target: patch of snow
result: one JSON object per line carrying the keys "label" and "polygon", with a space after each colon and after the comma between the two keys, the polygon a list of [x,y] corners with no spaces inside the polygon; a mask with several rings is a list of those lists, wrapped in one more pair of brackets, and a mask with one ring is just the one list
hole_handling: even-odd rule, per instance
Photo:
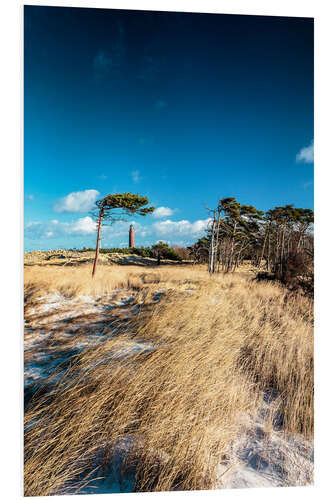
{"label": "patch of snow", "polygon": [[219,465],[216,489],[233,488],[247,488],[289,486],[301,486],[313,484],[313,444],[299,435],[288,434],[281,429],[266,429],[264,418],[270,403],[264,403],[264,408],[254,417],[247,416],[243,423],[241,432],[237,440],[230,444],[227,454],[227,460]]}
{"label": "patch of snow", "polygon": [[96,297],[84,295],[79,295],[81,296],[77,296],[76,301],[77,302],[94,303],[99,300],[102,296],[96,296]]}
{"label": "patch of snow", "polygon": [[25,367],[25,371],[24,376],[25,374],[24,386],[26,387],[36,380],[38,380],[43,377],[44,373],[43,374],[43,370],[40,366],[32,365],[28,367]]}
{"label": "patch of snow", "polygon": [[37,333],[32,330],[27,333],[26,333],[24,341],[24,347],[25,351],[32,348],[46,340],[52,334],[48,333]]}
{"label": "patch of snow", "polygon": [[48,294],[38,298],[35,300],[45,303],[50,303],[48,304],[56,303],[63,300],[64,299],[63,295],[59,292],[56,292],[52,294]]}
{"label": "patch of snow", "polygon": [[[59,293],[48,294],[38,298],[38,305],[25,316],[25,338],[24,342],[25,352],[29,354],[29,359],[25,364],[25,387],[35,384],[49,383],[48,378],[54,374],[58,377],[64,370],[58,373],[58,365],[65,364],[74,356],[87,349],[105,341],[117,332],[116,326],[110,319],[115,318],[124,319],[136,314],[140,308],[138,305],[131,305],[136,295],[128,290],[116,290],[111,294],[106,294],[96,297],[81,295],[71,299],[66,297]],[[129,343],[125,341],[124,346],[111,354],[113,357],[121,359],[128,355],[152,349],[150,345],[138,342]],[[85,316],[92,313],[97,317],[90,321]],[[115,314],[110,317],[110,312],[114,309]],[[47,326],[47,334],[41,330]],[[76,318],[75,323],[70,323],[72,318]],[[45,312],[51,314],[45,316]],[[28,322],[32,315],[32,321]]]}
{"label": "patch of snow", "polygon": [[111,352],[110,355],[113,358],[117,358],[122,359],[127,356],[129,355],[136,354],[142,352],[149,352],[153,350],[154,350],[155,346],[151,343],[144,342],[140,342],[136,341],[138,342],[124,342],[124,344],[121,348]]}
{"label": "patch of snow", "polygon": [[126,305],[134,301],[134,297],[133,297],[129,295],[125,295],[124,297],[120,298],[120,299],[113,302],[114,306],[121,306]]}
{"label": "patch of snow", "polygon": [[[135,480],[135,472],[133,470],[126,474],[123,474],[123,464],[130,450],[134,444],[134,436],[130,435],[118,440],[113,450],[112,457],[110,461],[102,471],[99,467],[89,478],[89,484],[88,484],[78,491],[78,487],[74,484],[70,491],[65,493],[76,494],[99,494],[122,493],[130,493],[134,492]],[[97,455],[93,463],[93,468],[98,467],[99,461],[99,455],[103,455],[103,448]],[[105,447],[107,447],[107,443],[105,443]]]}
{"label": "patch of snow", "polygon": [[36,356],[35,356],[33,361],[29,363],[25,363],[24,374],[25,375],[24,386],[26,388],[33,384],[40,384],[45,382],[48,377],[52,376],[52,381],[56,382],[60,379],[62,375],[66,370],[64,367],[62,370],[58,370],[59,365],[66,362],[70,359],[69,354],[65,352],[62,357],[54,357],[40,353]]}

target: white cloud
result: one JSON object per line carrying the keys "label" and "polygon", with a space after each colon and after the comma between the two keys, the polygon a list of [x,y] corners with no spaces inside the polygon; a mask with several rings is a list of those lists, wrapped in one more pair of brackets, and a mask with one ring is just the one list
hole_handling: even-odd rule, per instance
{"label": "white cloud", "polygon": [[[69,222],[63,222],[55,219],[43,222],[28,222],[25,227],[25,238],[29,240],[35,240],[40,241],[45,240],[49,242],[53,240],[61,247],[65,247],[69,245],[75,245],[75,239],[83,238],[84,244],[89,246],[94,244],[96,236],[96,221],[88,215]],[[169,244],[184,242],[184,246],[191,244],[199,237],[203,235],[210,221],[210,218],[203,220],[198,220],[191,222],[187,220],[173,221],[169,219],[157,221],[150,225],[142,225],[141,222],[145,223],[147,221],[134,222],[136,239],[138,246],[145,245],[151,245],[153,242],[162,240],[169,242]],[[104,247],[111,247],[118,246],[122,242],[128,242],[128,232],[131,221],[124,221],[111,225],[104,224],[102,230],[102,241]]]}
{"label": "white cloud", "polygon": [[298,152],[296,156],[296,162],[313,163],[314,161],[314,143],[313,139],[309,146],[305,147],[304,147]]}
{"label": "white cloud", "polygon": [[139,170],[135,170],[131,172],[132,179],[134,183],[138,183],[140,179],[140,172]]}
{"label": "white cloud", "polygon": [[64,212],[86,212],[93,208],[94,203],[99,195],[98,191],[94,189],[87,189],[89,190],[73,192],[64,197],[59,199],[54,206],[54,210],[59,213]]}
{"label": "white cloud", "polygon": [[165,244],[170,245],[170,241],[162,240],[163,239],[160,239],[156,240],[154,244],[163,243],[167,243]]}
{"label": "white cloud", "polygon": [[171,243],[173,246],[186,247],[192,244],[193,243],[190,239],[190,241],[184,240],[173,240]]}
{"label": "white cloud", "polygon": [[[25,227],[25,236],[30,239],[59,238],[65,238],[69,236],[95,236],[96,232],[96,221],[89,216],[86,216],[70,222],[60,222],[54,219],[54,220],[43,222],[28,222]],[[114,238],[127,237],[129,229],[130,221],[124,222],[126,221],[111,225],[105,224],[102,228],[102,237],[107,244],[114,245]],[[136,236],[146,236],[151,234],[151,228],[142,226],[139,222],[133,222],[135,229]]]}
{"label": "white cloud", "polygon": [[55,238],[73,235],[82,236],[95,234],[96,230],[96,222],[91,217],[87,216],[87,217],[80,218],[75,221],[69,222],[60,222],[56,220],[52,220],[47,222],[29,222],[25,228],[25,237],[32,239]]}
{"label": "white cloud", "polygon": [[96,231],[96,223],[91,217],[87,216],[79,219],[73,223],[63,223],[65,231],[70,234],[78,234],[82,235],[95,233]]}
{"label": "white cloud", "polygon": [[152,214],[153,217],[156,218],[162,218],[171,216],[175,211],[176,210],[173,210],[168,207],[160,206],[161,207],[157,207]]}
{"label": "white cloud", "polygon": [[164,235],[180,235],[195,236],[200,234],[204,232],[208,225],[211,219],[208,219],[202,220],[198,220],[192,223],[186,220],[183,220],[176,222],[169,220],[154,223],[153,226],[157,234]]}

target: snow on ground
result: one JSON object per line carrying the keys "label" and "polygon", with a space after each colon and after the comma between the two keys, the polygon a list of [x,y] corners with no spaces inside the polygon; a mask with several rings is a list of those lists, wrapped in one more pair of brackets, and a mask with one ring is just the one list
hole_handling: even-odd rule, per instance
{"label": "snow on ground", "polygon": [[[72,358],[84,350],[94,346],[105,341],[117,332],[116,319],[125,319],[137,313],[140,307],[133,305],[135,292],[127,290],[114,290],[113,294],[94,297],[82,295],[74,298],[68,298],[57,292],[39,298],[34,306],[28,309],[25,315],[25,337],[24,341],[25,357],[25,389],[34,392],[38,386],[49,382],[48,378],[52,376],[53,383],[58,380]],[[131,344],[125,342],[123,347],[112,355],[121,358],[129,354],[152,349],[152,345],[133,341]]]}
{"label": "snow on ground", "polygon": [[[313,484],[313,445],[299,435],[287,435],[280,429],[276,428],[268,430],[266,416],[274,410],[274,402],[263,403],[256,416],[244,415],[240,418],[239,438],[231,443],[226,455],[218,467],[216,490],[230,488],[251,488],[301,486]],[[126,474],[120,474],[122,464],[131,449],[135,444],[133,435],[129,435],[116,445],[113,451],[114,459],[106,470],[99,470],[89,479],[93,481],[78,493],[95,494],[134,492],[135,482],[135,469]],[[152,455],[158,457],[158,460],[168,460],[168,456],[158,450],[151,450]],[[135,442],[140,445],[140,440],[137,436]]]}
{"label": "snow on ground", "polygon": [[287,434],[281,429],[268,427],[266,418],[275,402],[271,401],[264,403],[255,417],[247,415],[242,422],[238,439],[231,443],[227,455],[227,459],[219,464],[218,477],[216,489],[235,488],[247,488],[289,486],[305,486],[313,483],[313,473],[314,461],[313,444],[305,440],[302,436]]}
{"label": "snow on ground", "polygon": [[[135,491],[135,470],[127,471],[126,475],[120,472],[123,468],[123,463],[134,445],[134,435],[128,435],[116,444],[113,451],[113,457],[103,471],[99,466],[99,457],[97,456],[93,463],[92,470],[96,469],[94,473],[89,477],[89,483],[78,490],[77,484],[73,484],[69,491],[68,490],[64,493],[75,494],[100,494],[123,493],[131,493]],[[100,450],[101,455],[104,450]],[[105,447],[107,447],[107,443],[105,443]]]}
{"label": "snow on ground", "polygon": [[[25,333],[25,387],[30,394],[40,385],[47,384],[50,376],[56,374],[52,381],[57,380],[66,368],[66,364],[78,353],[108,339],[117,329],[111,319],[118,318],[123,319],[137,313],[138,307],[132,304],[135,292],[115,290],[113,295],[96,297],[84,296],[69,299],[58,293],[50,294],[40,298],[35,306],[29,310],[25,317],[26,328]],[[218,470],[216,489],[311,485],[313,478],[313,445],[299,436],[286,435],[280,428],[267,426],[267,416],[272,410],[273,400],[268,398],[255,416],[244,416],[240,423],[239,438],[232,442]],[[122,478],[113,466],[112,470],[107,473],[105,479],[98,480],[93,487],[84,488],[80,493],[108,493],[131,492],[134,488],[134,474]],[[130,342],[125,340],[123,345],[109,355],[115,358],[121,359],[130,354],[149,351],[154,348],[153,344],[137,341]],[[115,452],[120,458],[126,455],[130,443],[121,443]],[[162,297],[163,291],[158,291],[152,300],[157,301]]]}
{"label": "snow on ground", "polygon": [[[119,300],[113,300],[113,297],[103,296],[97,297],[83,296],[78,296],[72,299],[66,297],[59,293],[54,293],[43,296],[36,300],[41,303],[30,309],[25,316],[26,321],[38,315],[38,323],[41,325],[50,323],[50,315],[54,314],[55,315],[52,319],[57,321],[69,318],[74,318],[84,314],[92,314],[90,313],[102,314],[108,310],[108,307],[116,307],[128,303],[131,296],[126,296]],[[116,292],[114,296],[115,298],[118,294]]]}

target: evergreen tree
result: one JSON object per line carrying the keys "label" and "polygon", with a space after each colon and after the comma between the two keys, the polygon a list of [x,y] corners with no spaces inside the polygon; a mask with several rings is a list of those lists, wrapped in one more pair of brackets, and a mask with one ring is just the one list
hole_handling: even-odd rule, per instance
{"label": "evergreen tree", "polygon": [[311,209],[296,208],[291,204],[276,207],[264,213],[251,205],[241,205],[234,197],[220,198],[217,208],[209,211],[211,216],[211,221],[207,231],[207,236],[198,240],[190,249],[196,262],[207,262],[209,272],[214,273],[222,268],[225,272],[234,271],[245,257],[251,259],[253,264],[259,268],[265,259],[267,270],[273,272],[278,279],[285,280],[288,267],[292,266],[291,274],[295,275],[297,263],[303,262],[304,266],[298,265],[299,273],[304,274],[304,269],[313,267],[313,229],[314,215]]}
{"label": "evergreen tree", "polygon": [[103,222],[108,222],[112,224],[118,221],[123,221],[125,216],[139,215],[144,216],[154,211],[154,207],[145,207],[149,203],[148,198],[130,193],[119,193],[108,195],[96,202],[96,208],[92,215],[97,216],[97,236],[95,257],[93,266],[92,275],[93,277],[95,275],[99,253],[101,237],[101,230]]}
{"label": "evergreen tree", "polygon": [[180,256],[178,255],[174,249],[169,247],[167,243],[160,241],[153,245],[152,247],[152,251],[155,256],[157,260],[157,265],[160,265],[161,261],[163,258],[172,260],[181,261],[182,260]]}

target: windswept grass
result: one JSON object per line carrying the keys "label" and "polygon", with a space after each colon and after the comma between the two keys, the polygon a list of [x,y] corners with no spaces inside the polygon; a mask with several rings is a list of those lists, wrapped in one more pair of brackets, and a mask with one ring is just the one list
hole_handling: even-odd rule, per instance
{"label": "windswept grass", "polygon": [[160,268],[146,269],[142,267],[132,266],[98,266],[95,278],[91,280],[91,265],[81,265],[83,266],[67,268],[47,266],[35,266],[25,268],[25,288],[27,303],[34,298],[57,291],[68,297],[83,295],[99,296],[113,293],[116,289],[139,288],[148,284],[166,284],[172,286],[184,284],[188,281],[195,283],[207,280],[207,272],[204,267],[180,266],[175,265],[171,266],[164,266]]}
{"label": "windswept grass", "polygon": [[[138,291],[134,304],[149,304],[124,324],[123,330],[102,344],[83,352],[52,391],[34,401],[26,414],[25,465],[25,495],[49,495],[71,492],[88,482],[94,469],[98,468],[98,475],[108,475],[112,465],[128,472],[135,470],[135,486],[138,491],[185,489],[210,489],[215,487],[218,467],[229,445],[237,436],[240,420],[245,413],[253,414],[261,406],[263,394],[278,395],[280,424],[288,433],[300,433],[310,439],[313,431],[313,350],[312,339],[313,321],[311,301],[304,297],[291,295],[278,285],[252,282],[241,276],[217,276],[210,279],[204,269],[171,266],[158,270],[145,271],[135,268],[100,268],[95,280],[90,279],[90,268],[56,269],[28,268],[25,273],[28,308],[40,296],[55,290],[67,296],[110,294],[115,289],[127,288]],[[150,299],[161,288],[165,291],[156,305]]]}

